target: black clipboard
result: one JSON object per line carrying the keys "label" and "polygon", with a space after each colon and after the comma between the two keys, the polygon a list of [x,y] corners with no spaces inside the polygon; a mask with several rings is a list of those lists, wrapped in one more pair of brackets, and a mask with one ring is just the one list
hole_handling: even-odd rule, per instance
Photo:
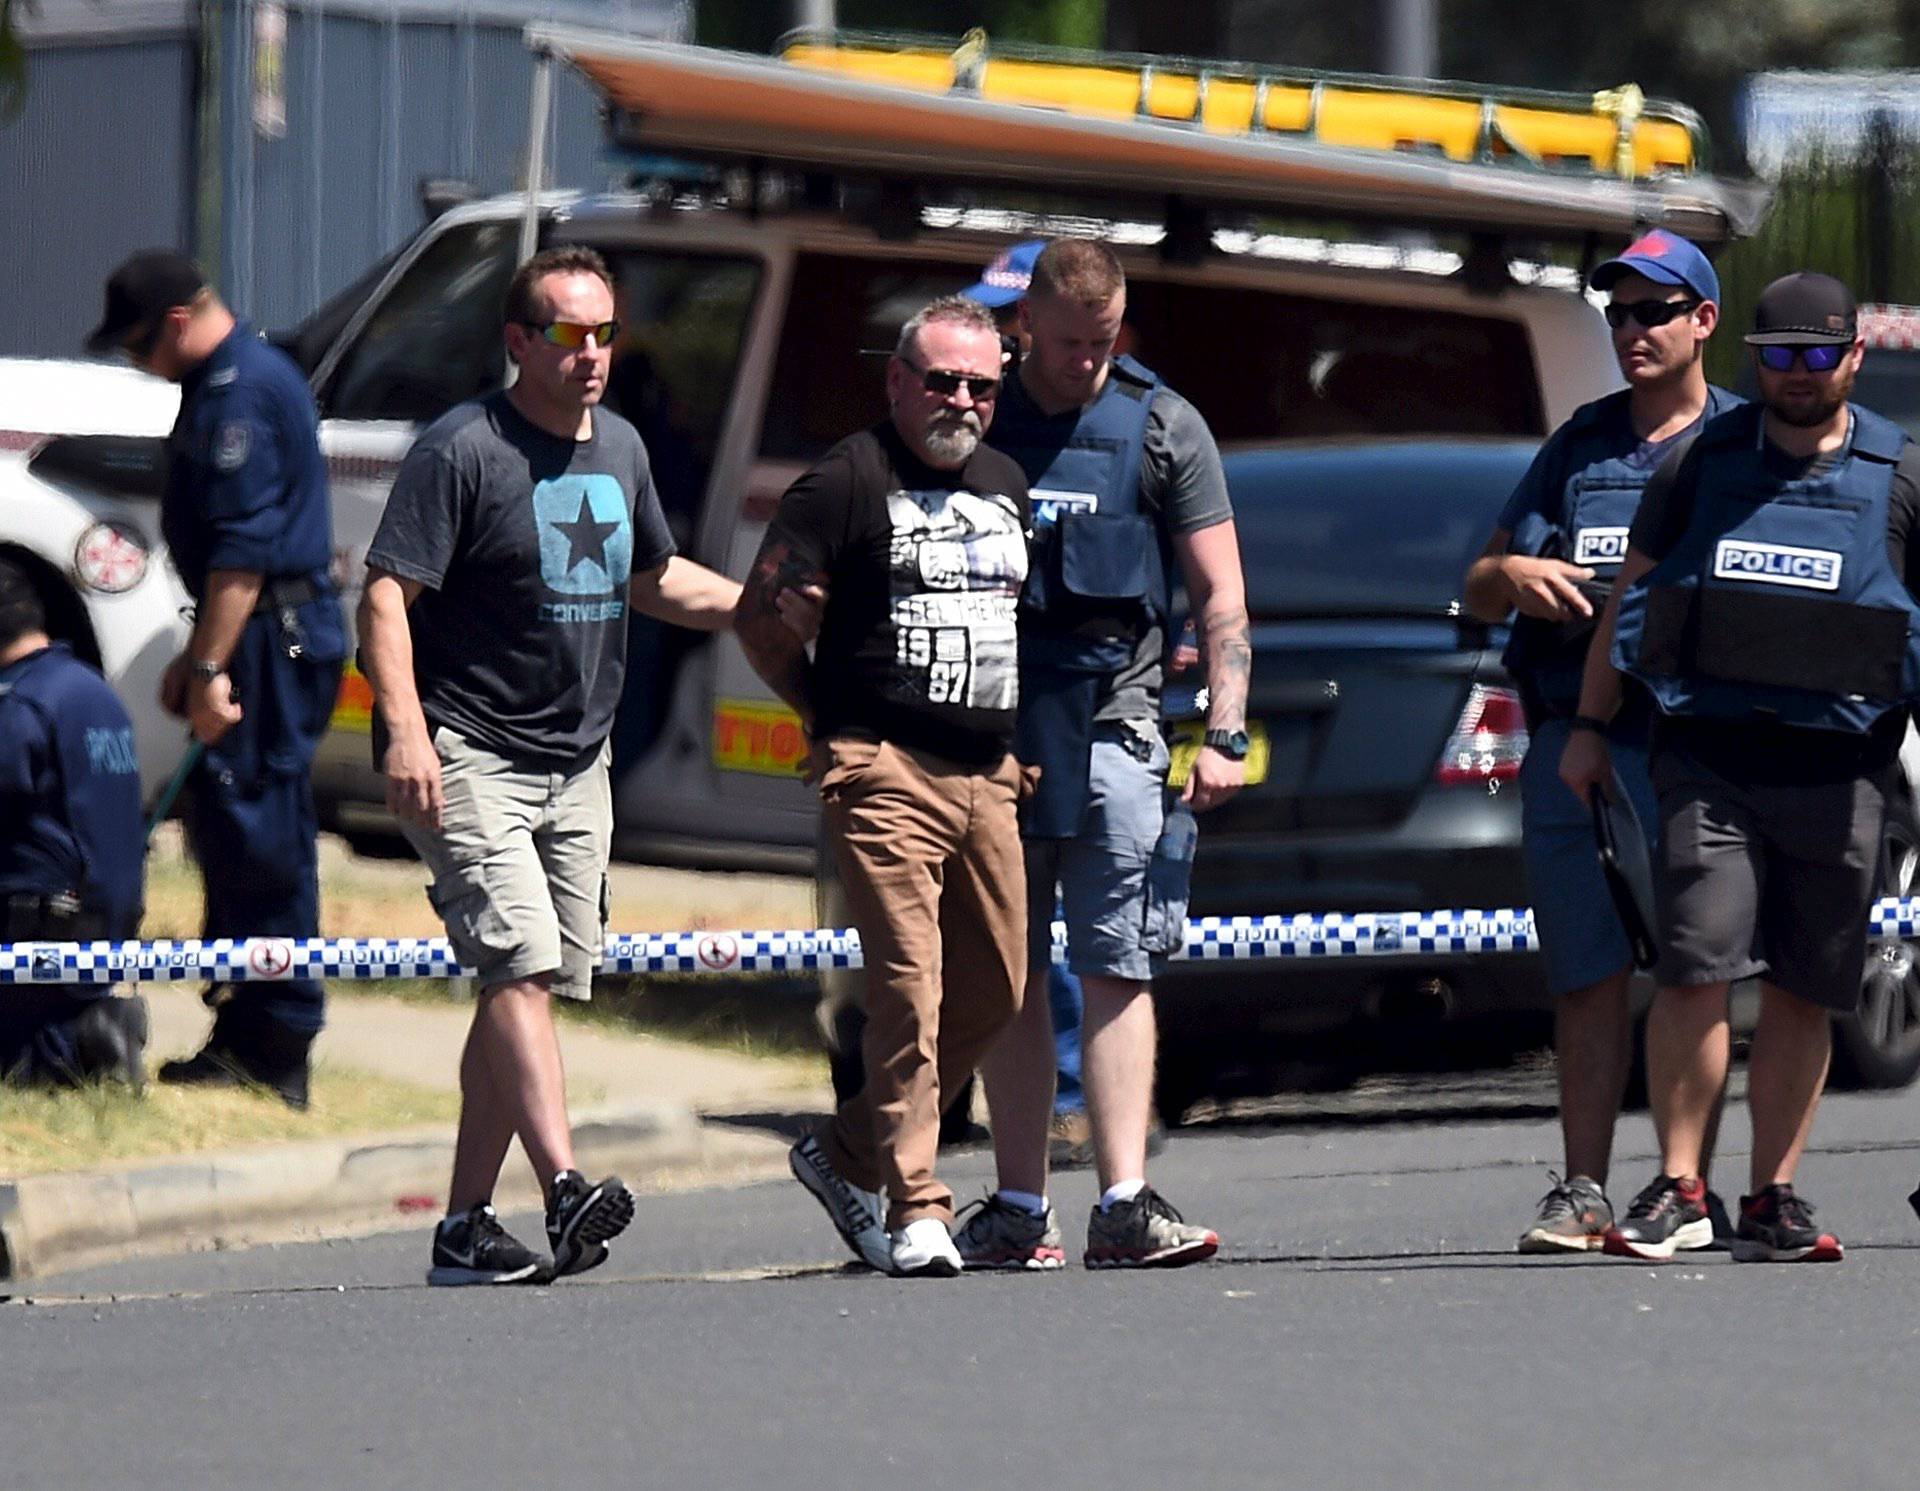
{"label": "black clipboard", "polygon": [[1592,790],[1590,800],[1601,867],[1615,909],[1630,943],[1635,967],[1644,970],[1652,968],[1657,960],[1657,947],[1654,934],[1655,912],[1650,851],[1630,800],[1616,780],[1614,797],[1611,801],[1597,784]]}

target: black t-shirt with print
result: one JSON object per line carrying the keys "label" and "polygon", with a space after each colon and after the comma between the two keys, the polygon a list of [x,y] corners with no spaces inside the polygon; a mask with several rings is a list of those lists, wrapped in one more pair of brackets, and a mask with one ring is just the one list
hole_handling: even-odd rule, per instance
{"label": "black t-shirt with print", "polygon": [[968,764],[986,765],[1001,759],[1011,739],[1017,703],[1016,609],[1026,572],[1030,517],[1027,484],[1018,464],[983,443],[958,471],[938,471],[914,456],[888,421],[843,440],[784,494],[769,539],[786,544],[795,560],[826,573],[829,595],[810,675],[819,737],[848,734],[888,740]]}

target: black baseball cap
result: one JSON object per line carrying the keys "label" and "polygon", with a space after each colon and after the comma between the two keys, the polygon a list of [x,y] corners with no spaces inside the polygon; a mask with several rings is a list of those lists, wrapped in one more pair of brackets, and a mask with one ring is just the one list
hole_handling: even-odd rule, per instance
{"label": "black baseball cap", "polygon": [[149,250],[135,254],[119,266],[107,280],[103,319],[85,340],[86,350],[96,355],[113,351],[136,329],[150,323],[172,308],[188,304],[206,287],[206,279],[193,260],[173,250]]}
{"label": "black baseball cap", "polygon": [[1850,345],[1857,337],[1856,305],[1852,293],[1840,280],[1818,272],[1799,271],[1775,280],[1762,291],[1755,309],[1754,331],[1743,339],[1750,345]]}

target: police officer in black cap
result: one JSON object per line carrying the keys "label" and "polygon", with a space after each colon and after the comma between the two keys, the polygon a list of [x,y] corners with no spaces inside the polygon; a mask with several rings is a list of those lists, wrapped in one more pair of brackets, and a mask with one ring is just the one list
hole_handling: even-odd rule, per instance
{"label": "police officer in black cap", "polygon": [[1749,1062],[1752,1194],[1743,1197],[1733,1253],[1745,1261],[1838,1261],[1843,1248],[1793,1186],[1828,1069],[1831,1016],[1853,1010],[1859,995],[1885,815],[1910,706],[1920,689],[1920,455],[1898,426],[1848,401],[1864,353],[1851,294],[1837,279],[1804,271],[1776,281],[1761,294],[1750,343],[1761,402],[1711,418],[1687,453],[1664,464],[1647,485],[1589,662],[1560,776],[1581,798],[1611,778],[1605,725],[1619,705],[1623,672],[1643,682],[1656,704],[1650,771],[1660,804],[1658,992],[1647,1025],[1647,1067],[1663,1169],[1604,1240],[1605,1252],[1656,1261],[1692,1244],[1707,1227],[1700,1146],[1729,1061],[1726,995],[1733,980],[1761,976],[1761,1011]]}
{"label": "police officer in black cap", "polygon": [[[136,935],[143,891],[140,784],[131,726],[124,708],[100,675],[47,635],[43,600],[21,564],[0,557],[0,942],[73,941]],[[104,1076],[140,1085],[149,1011],[143,998],[115,998],[102,990],[26,985],[0,990],[0,1078],[18,1082],[74,1083]]]}
{"label": "police officer in black cap", "polygon": [[[187,720],[207,751],[192,780],[186,826],[205,879],[207,936],[316,937],[318,917],[317,841],[309,769],[335,700],[346,648],[343,616],[330,577],[331,522],[316,408],[303,376],[291,360],[235,320],[191,260],[170,251],[148,251],[130,258],[108,279],[104,319],[86,341],[95,354],[119,350],[135,365],[181,385],[181,408],[170,438],[161,530],[197,610],[189,643],[163,675],[162,704]],[[160,1080],[188,1084],[259,1082],[299,1109],[308,1101],[308,1051],[323,1022],[322,988],[315,980],[217,986],[208,993],[217,1013],[208,1043],[194,1058],[163,1064]]]}

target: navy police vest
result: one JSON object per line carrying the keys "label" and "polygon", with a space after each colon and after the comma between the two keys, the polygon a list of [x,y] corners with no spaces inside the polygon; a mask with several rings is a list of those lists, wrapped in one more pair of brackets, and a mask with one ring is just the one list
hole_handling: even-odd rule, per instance
{"label": "navy police vest", "polygon": [[1153,394],[1162,380],[1129,357],[1114,358],[1099,396],[1089,406],[1049,417],[1020,388],[1009,387],[987,435],[989,443],[1014,459],[1028,476],[1035,548],[1022,604],[1022,661],[1108,675],[1124,666],[1148,625],[1164,624],[1171,609],[1169,590],[1170,552],[1161,524],[1141,503],[1140,471]]}
{"label": "navy police vest", "polygon": [[1013,375],[987,435],[989,442],[1020,464],[1029,481],[1034,543],[1019,619],[1020,693],[1014,748],[1021,762],[1042,768],[1035,795],[1025,804],[1024,833],[1044,839],[1076,836],[1087,804],[1093,721],[1103,687],[1128,663],[1150,626],[1165,627],[1170,611],[1171,549],[1163,525],[1141,502],[1140,475],[1152,401],[1160,378],[1128,357],[1112,360],[1100,393],[1089,406],[1050,416],[1040,410]]}
{"label": "navy police vest", "polygon": [[[1594,579],[1581,585],[1595,615],[1559,623],[1522,615],[1515,618],[1503,662],[1527,699],[1530,716],[1567,718],[1576,712],[1585,660],[1594,629],[1627,550],[1630,531],[1644,488],[1656,466],[1631,460],[1641,443],[1631,428],[1628,391],[1621,390],[1579,408],[1565,426],[1564,480],[1558,523],[1541,514],[1531,514],[1514,529],[1508,552],[1557,559],[1594,570]],[[1741,404],[1739,397],[1711,385],[1702,419],[1709,420]]]}
{"label": "navy police vest", "polygon": [[1672,715],[1724,719],[1763,717],[1796,726],[1864,734],[1890,707],[1920,695],[1920,612],[1887,556],[1888,508],[1894,471],[1908,437],[1894,424],[1855,405],[1849,446],[1826,472],[1789,481],[1767,471],[1760,450],[1762,410],[1750,405],[1711,421],[1695,444],[1697,480],[1691,519],[1675,548],[1623,596],[1613,656],[1616,666],[1645,682],[1659,708]]}

